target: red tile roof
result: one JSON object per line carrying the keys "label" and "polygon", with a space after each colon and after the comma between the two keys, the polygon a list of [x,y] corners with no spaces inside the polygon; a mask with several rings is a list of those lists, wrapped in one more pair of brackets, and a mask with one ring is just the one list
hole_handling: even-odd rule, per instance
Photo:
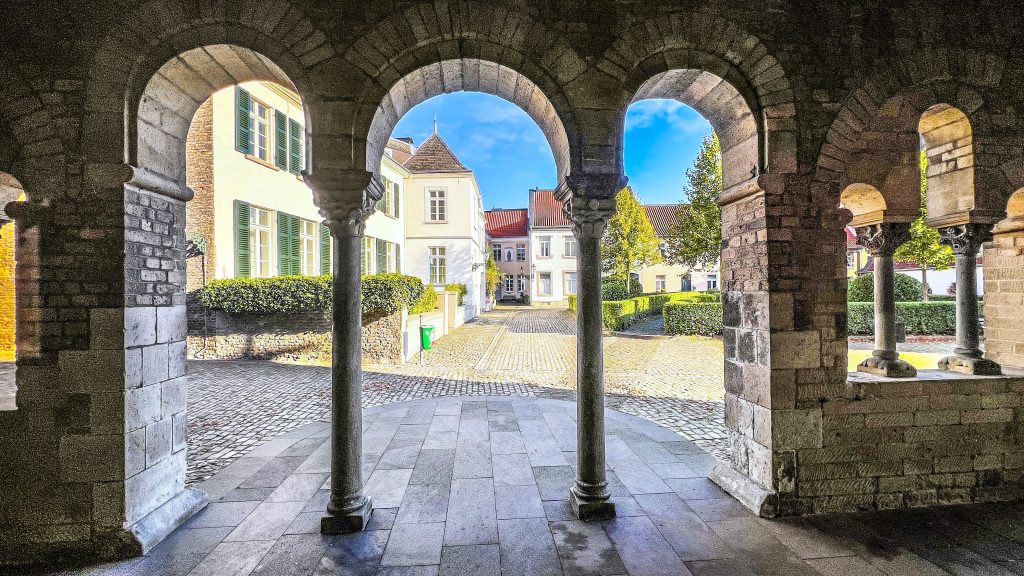
{"label": "red tile roof", "polygon": [[417,148],[410,158],[405,162],[404,167],[414,173],[437,173],[470,172],[468,168],[462,164],[440,136],[435,132]]}
{"label": "red tile roof", "polygon": [[554,190],[548,189],[531,190],[530,200],[532,212],[533,226],[542,227],[571,227],[572,223],[565,215],[563,211],[563,204],[555,198]]}
{"label": "red tile roof", "polygon": [[672,227],[677,223],[677,204],[653,204],[644,206],[649,220],[654,228],[655,234],[659,237],[664,238],[668,236]]}
{"label": "red tile roof", "polygon": [[845,229],[846,238],[847,246],[850,247],[857,245],[857,240],[855,231],[852,227],[848,226]]}
{"label": "red tile roof", "polygon": [[493,238],[524,237],[528,235],[528,213],[527,209],[496,209],[485,211],[486,223],[486,231],[487,235]]}
{"label": "red tile roof", "polygon": [[402,140],[390,138],[385,149],[391,151],[391,158],[395,160],[399,165],[403,165],[412,157],[412,146],[410,142]]}

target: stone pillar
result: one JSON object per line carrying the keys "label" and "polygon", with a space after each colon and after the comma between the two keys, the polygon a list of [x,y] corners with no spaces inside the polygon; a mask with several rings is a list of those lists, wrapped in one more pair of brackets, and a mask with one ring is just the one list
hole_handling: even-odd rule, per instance
{"label": "stone pillar", "polygon": [[326,516],[321,519],[321,531],[325,534],[349,533],[364,530],[373,508],[370,499],[363,491],[362,460],[362,394],[360,249],[366,220],[372,213],[374,205],[383,193],[382,184],[372,173],[364,171],[347,171],[341,174],[324,177],[306,175],[333,239],[333,276],[332,380],[331,493]]}
{"label": "stone pillar", "polygon": [[976,282],[977,256],[982,244],[992,239],[991,226],[986,224],[965,224],[938,229],[942,242],[951,246],[956,258],[956,346],[953,354],[939,361],[939,369],[978,375],[1001,375],[1001,367],[995,362],[983,357],[984,353],[980,348],[980,327],[978,313],[977,290]]}
{"label": "stone pillar", "polygon": [[868,250],[874,260],[874,318],[875,348],[871,356],[858,365],[857,371],[889,377],[912,377],[916,375],[916,369],[906,361],[899,359],[896,348],[895,285],[895,277],[893,256],[897,248],[910,239],[909,223],[880,223],[856,228],[857,242]]}
{"label": "stone pillar", "polygon": [[615,508],[607,488],[605,446],[603,361],[603,328],[601,290],[602,267],[601,262],[601,243],[608,221],[615,213],[614,194],[626,184],[618,175],[603,175],[574,180],[569,185],[574,195],[566,204],[565,212],[574,225],[574,234],[578,242],[577,299],[577,440],[578,460],[576,481],[570,490],[570,504],[579,519],[586,521],[608,519],[615,516]]}

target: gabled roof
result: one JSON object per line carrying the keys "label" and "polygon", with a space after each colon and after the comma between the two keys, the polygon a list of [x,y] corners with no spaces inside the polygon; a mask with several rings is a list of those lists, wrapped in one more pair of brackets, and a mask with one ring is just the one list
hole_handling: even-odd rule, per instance
{"label": "gabled roof", "polygon": [[486,225],[486,232],[489,237],[496,238],[523,237],[528,236],[528,210],[519,208],[521,209],[497,209],[485,211]]}
{"label": "gabled roof", "polygon": [[671,228],[677,223],[677,204],[653,204],[644,206],[649,220],[652,225],[657,236],[663,238],[669,236]]}
{"label": "gabled roof", "polygon": [[572,223],[565,215],[563,209],[563,204],[555,198],[554,190],[548,189],[536,189],[530,191],[530,197],[532,225],[536,227],[571,227]]}
{"label": "gabled roof", "polygon": [[386,146],[386,150],[390,152],[390,155],[393,160],[400,165],[404,165],[411,157],[413,152],[411,143],[412,142],[400,139],[390,138]]}
{"label": "gabled roof", "polygon": [[471,172],[467,167],[463,165],[439,135],[435,132],[417,148],[410,158],[404,163],[404,167],[412,173],[434,173]]}

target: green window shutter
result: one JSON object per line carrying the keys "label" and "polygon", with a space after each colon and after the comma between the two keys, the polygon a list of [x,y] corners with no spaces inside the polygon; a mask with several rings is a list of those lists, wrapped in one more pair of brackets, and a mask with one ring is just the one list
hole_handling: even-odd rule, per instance
{"label": "green window shutter", "polygon": [[280,111],[275,111],[275,145],[274,160],[277,167],[283,170],[288,170],[288,119],[286,115]]}
{"label": "green window shutter", "polygon": [[249,112],[251,105],[251,98],[249,93],[240,87],[236,87],[236,150],[246,154],[251,154],[250,139],[250,119]]}
{"label": "green window shutter", "polygon": [[303,132],[302,128],[298,122],[289,118],[288,123],[289,152],[288,161],[288,170],[292,173],[297,175],[301,172],[302,166],[302,154]]}
{"label": "green window shutter", "polygon": [[320,229],[320,270],[321,274],[331,274],[331,265],[330,261],[331,245],[331,237],[329,229],[326,225],[321,224]]}
{"label": "green window shutter", "polygon": [[396,273],[402,273],[401,267],[402,269],[401,262],[401,244],[395,244],[395,255]]}
{"label": "green window shutter", "polygon": [[250,245],[250,208],[247,203],[235,200],[235,278],[245,278],[250,276],[251,272]]}
{"label": "green window shutter", "polygon": [[377,272],[382,273],[387,272],[387,241],[382,239],[376,239],[376,254]]}
{"label": "green window shutter", "polygon": [[393,183],[393,193],[394,197],[393,204],[393,208],[395,217],[400,217],[400,188],[398,183]]}
{"label": "green window shutter", "polygon": [[301,273],[301,261],[299,231],[299,218],[285,213],[279,212],[277,220],[278,230],[279,275],[296,275]]}

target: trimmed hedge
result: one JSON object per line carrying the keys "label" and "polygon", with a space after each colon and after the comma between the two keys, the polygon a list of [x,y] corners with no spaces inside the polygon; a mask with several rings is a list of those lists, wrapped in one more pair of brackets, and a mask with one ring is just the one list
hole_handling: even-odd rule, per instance
{"label": "trimmed hedge", "polygon": [[[244,315],[263,316],[316,311],[329,312],[332,308],[332,275],[300,276],[296,275],[265,278],[244,278],[215,280],[198,291],[198,300],[206,307],[213,310],[221,310],[232,315]],[[415,309],[432,310],[436,307],[437,297],[433,289],[428,289],[419,278],[397,274],[377,274],[362,277],[362,312],[365,318],[377,318],[395,313],[404,308],[409,308],[412,314]]]}
{"label": "trimmed hedge", "polygon": [[615,277],[602,277],[602,300],[607,301],[618,301],[625,300],[642,295],[643,289],[641,282],[630,282],[630,286],[628,290],[625,282],[623,279]]}
{"label": "trimmed hedge", "polygon": [[[906,274],[896,273],[894,277],[895,297],[898,302],[919,302],[923,299],[921,282]],[[851,280],[848,285],[848,302],[873,302],[873,273],[865,273]]]}
{"label": "trimmed hedge", "polygon": [[[896,321],[905,323],[907,334],[926,335],[951,335],[955,333],[955,320],[956,306],[954,302],[940,301],[936,302],[896,302]],[[848,306],[848,318],[847,323],[849,335],[874,335],[873,303],[850,302]],[[979,316],[982,317],[984,311],[982,302],[979,302]]]}
{"label": "trimmed hedge", "polygon": [[723,306],[721,302],[684,302],[669,302],[663,309],[666,334],[674,335],[679,334],[713,336],[721,335],[723,331]]}
{"label": "trimmed hedge", "polygon": [[270,315],[317,311],[330,311],[332,306],[332,275],[321,276],[282,276],[267,278],[245,278],[214,280],[198,291],[199,301],[208,309],[221,310],[232,315]]}
{"label": "trimmed hedge", "polygon": [[446,291],[458,293],[457,302],[457,306],[462,306],[464,298],[468,293],[468,288],[466,284],[462,283],[450,283],[445,286]]}
{"label": "trimmed hedge", "polygon": [[[620,300],[602,302],[603,316],[603,325],[610,330],[621,330],[653,315],[661,313],[664,306],[672,302],[698,302],[717,303],[721,301],[719,295],[696,292],[680,292],[676,293],[659,293]],[[569,309],[575,312],[578,306],[577,295],[570,295],[568,299]]]}

